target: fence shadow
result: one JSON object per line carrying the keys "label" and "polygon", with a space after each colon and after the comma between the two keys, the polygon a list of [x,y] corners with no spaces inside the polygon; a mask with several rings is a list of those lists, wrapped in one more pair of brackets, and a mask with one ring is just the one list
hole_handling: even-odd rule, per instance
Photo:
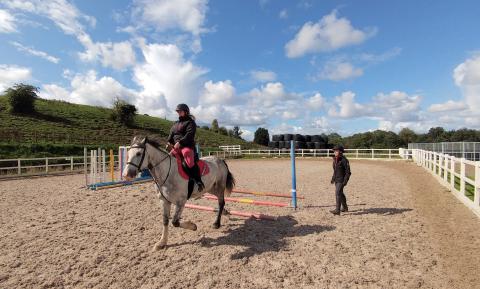
{"label": "fence shadow", "polygon": [[361,209],[353,211],[349,211],[348,215],[359,215],[374,214],[386,216],[392,215],[401,214],[405,212],[411,211],[414,209],[406,208],[369,208],[365,209]]}
{"label": "fence shadow", "polygon": [[267,252],[276,252],[280,251],[287,246],[287,238],[293,237],[306,236],[311,234],[331,231],[335,229],[335,226],[310,225],[305,225],[295,226],[299,223],[291,216],[281,216],[275,221],[258,220],[251,218],[246,220],[244,225],[229,229],[223,237],[213,238],[204,237],[200,239],[201,246],[206,247],[212,247],[220,245],[228,245],[236,247],[243,247],[243,250],[232,255],[230,259],[234,260],[247,258]]}

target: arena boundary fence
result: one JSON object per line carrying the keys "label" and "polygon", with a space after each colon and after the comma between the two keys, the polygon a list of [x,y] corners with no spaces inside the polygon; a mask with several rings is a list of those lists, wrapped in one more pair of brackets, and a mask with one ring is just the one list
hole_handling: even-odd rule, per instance
{"label": "arena boundary fence", "polygon": [[412,149],[411,153],[413,160],[417,165],[422,167],[435,176],[436,178],[442,185],[450,190],[452,194],[466,206],[472,210],[480,218],[480,161],[471,161],[464,158],[457,158],[457,157],[431,151],[416,149]]}

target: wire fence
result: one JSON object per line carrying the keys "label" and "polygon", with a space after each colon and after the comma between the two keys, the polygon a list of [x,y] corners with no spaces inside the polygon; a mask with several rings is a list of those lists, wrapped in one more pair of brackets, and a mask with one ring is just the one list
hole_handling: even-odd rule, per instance
{"label": "wire fence", "polygon": [[476,161],[480,161],[480,142],[440,142],[438,143],[408,143],[408,149],[410,150],[417,149],[435,152],[445,154],[459,158],[464,158],[468,160]]}

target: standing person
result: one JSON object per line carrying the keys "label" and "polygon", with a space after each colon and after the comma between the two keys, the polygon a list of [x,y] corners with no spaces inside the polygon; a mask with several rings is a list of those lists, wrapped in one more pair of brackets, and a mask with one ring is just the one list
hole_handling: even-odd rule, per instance
{"label": "standing person", "polygon": [[346,197],[343,191],[349,180],[351,174],[349,162],[347,158],[343,155],[344,149],[342,145],[338,145],[334,147],[333,170],[333,175],[331,180],[331,184],[335,184],[336,205],[336,209],[331,211],[334,215],[340,215],[340,211],[344,212],[348,212],[348,208],[347,204]]}
{"label": "standing person", "polygon": [[189,169],[188,173],[190,178],[194,180],[198,187],[198,191],[202,191],[204,187],[199,168],[195,160],[195,155],[194,151],[195,147],[195,141],[196,127],[195,118],[190,112],[188,105],[184,104],[179,104],[176,108],[179,118],[179,120],[175,122],[170,131],[170,134],[168,138],[168,142],[173,148],[171,153],[177,156],[182,156],[186,164]]}

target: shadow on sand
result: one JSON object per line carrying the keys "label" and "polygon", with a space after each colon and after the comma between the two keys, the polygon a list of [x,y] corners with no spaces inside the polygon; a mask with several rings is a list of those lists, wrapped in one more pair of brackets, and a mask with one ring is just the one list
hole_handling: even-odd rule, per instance
{"label": "shadow on sand", "polygon": [[412,209],[406,208],[370,208],[366,209],[362,209],[353,211],[348,211],[350,212],[345,214],[354,215],[359,215],[374,214],[387,216],[392,215],[401,214],[405,212],[412,211]]}
{"label": "shadow on sand", "polygon": [[275,221],[264,221],[251,218],[246,220],[244,225],[229,229],[223,237],[213,238],[204,237],[200,240],[201,246],[208,247],[212,247],[220,245],[240,246],[245,248],[243,250],[234,254],[230,258],[233,260],[247,258],[267,252],[278,252],[287,246],[287,238],[294,237],[304,236],[316,233],[331,231],[335,229],[335,226],[310,225],[303,225],[295,226],[299,223],[291,216],[281,216]]}

